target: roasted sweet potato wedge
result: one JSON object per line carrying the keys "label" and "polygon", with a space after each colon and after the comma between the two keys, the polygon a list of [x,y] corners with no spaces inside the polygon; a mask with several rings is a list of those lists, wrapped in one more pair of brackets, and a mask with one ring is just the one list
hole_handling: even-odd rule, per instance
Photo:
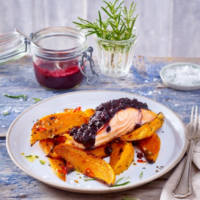
{"label": "roasted sweet potato wedge", "polygon": [[69,109],[71,108],[64,109],[64,112],[73,113],[77,113],[85,115],[85,117],[89,118],[88,119],[89,121],[89,119],[95,112],[95,110],[93,109],[87,109],[84,111],[81,110],[81,107],[79,107],[75,109]]}
{"label": "roasted sweet potato wedge", "polygon": [[144,124],[144,125],[130,133],[122,136],[120,139],[124,141],[134,141],[143,139],[149,137],[151,137],[155,132],[157,130],[161,127],[162,127],[162,126],[164,122],[164,115],[161,113],[159,113],[156,118],[156,119],[151,122],[147,123]]}
{"label": "roasted sweet potato wedge", "polygon": [[57,146],[56,146],[54,150],[54,151],[68,162],[69,162],[74,166],[75,170],[84,174],[89,177],[94,178],[105,183],[110,186],[114,184],[115,180],[115,175],[113,170],[111,167],[107,162],[100,158],[92,154],[86,152],[73,146],[65,144],[61,144]]}
{"label": "roasted sweet potato wedge", "polygon": [[95,110],[93,109],[86,109],[84,112],[84,113],[89,119],[95,112]]}
{"label": "roasted sweet potato wedge", "polygon": [[129,168],[129,167],[133,161],[134,157],[134,150],[133,146],[131,142],[126,142],[122,141],[117,143],[116,142],[112,142],[112,146],[111,144],[113,150],[110,156],[110,164],[114,171],[115,175],[118,175]]}
{"label": "roasted sweet potato wedge", "polygon": [[39,145],[44,152],[46,156],[46,157],[53,158],[62,158],[54,152],[53,149],[55,146],[61,143],[64,143],[66,139],[66,137],[62,136],[58,136],[60,137],[57,137],[53,139],[49,139],[41,140],[39,141]]}
{"label": "roasted sweet potato wedge", "polygon": [[73,113],[63,112],[65,113],[61,113],[53,114],[49,115],[42,118],[34,124],[33,128],[32,129],[31,137],[30,141],[31,145],[35,144],[37,141],[49,138],[54,138],[54,136],[64,133],[68,131],[75,126],[80,126],[84,123],[87,123],[88,120],[87,119],[85,116],[78,113]]}
{"label": "roasted sweet potato wedge", "polygon": [[138,142],[139,147],[141,148],[144,153],[145,156],[147,161],[150,163],[154,163],[156,160],[158,156],[160,150],[161,142],[159,137],[155,132],[151,137],[143,139],[139,141]]}
{"label": "roasted sweet potato wedge", "polygon": [[56,154],[53,150],[54,147],[56,142],[55,141],[54,139],[47,139],[39,141],[39,145],[44,152],[47,157],[52,158],[61,158],[60,156]]}
{"label": "roasted sweet potato wedge", "polygon": [[[92,154],[98,157],[103,158],[110,156],[109,150],[110,144],[110,143],[103,145],[95,148],[94,150],[89,150],[85,152],[87,152]],[[108,151],[105,149],[108,148]]]}
{"label": "roasted sweet potato wedge", "polygon": [[66,168],[65,164],[66,166],[66,163],[64,159],[57,159],[49,158],[50,165],[52,170],[61,180],[66,181],[66,175],[67,173]]}
{"label": "roasted sweet potato wedge", "polygon": [[66,162],[66,168],[67,174],[71,173],[71,172],[75,171],[75,169],[73,165],[69,162]]}

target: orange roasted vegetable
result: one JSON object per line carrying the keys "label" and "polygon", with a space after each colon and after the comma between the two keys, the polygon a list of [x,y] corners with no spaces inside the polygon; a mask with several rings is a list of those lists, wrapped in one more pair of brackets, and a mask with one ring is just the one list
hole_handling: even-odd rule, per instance
{"label": "orange roasted vegetable", "polygon": [[81,107],[79,107],[75,109],[69,109],[71,108],[64,109],[64,112],[73,113],[77,113],[85,115],[85,117],[89,118],[88,119],[89,121],[89,119],[95,112],[95,110],[93,109],[87,109],[84,111],[81,110]]}
{"label": "orange roasted vegetable", "polygon": [[66,163],[64,159],[59,159],[49,158],[50,165],[52,170],[61,180],[66,181],[66,173],[67,175],[66,167],[66,165],[65,167]]}
{"label": "orange roasted vegetable", "polygon": [[133,146],[131,142],[126,142],[122,141],[117,143],[116,142],[112,142],[112,146],[111,144],[113,150],[110,156],[110,163],[109,163],[113,169],[115,173],[115,175],[118,175],[129,168],[129,167],[133,161],[134,157],[134,150]]}
{"label": "orange roasted vegetable", "polygon": [[44,152],[46,156],[46,157],[53,158],[62,158],[54,152],[53,149],[55,145],[55,140],[53,139],[47,139],[39,141],[39,145],[42,149]]}
{"label": "orange roasted vegetable", "polygon": [[115,180],[115,175],[113,170],[109,164],[107,162],[100,158],[92,154],[86,152],[74,146],[69,145],[65,144],[61,144],[57,146],[56,146],[54,150],[54,151],[68,162],[69,162],[74,166],[75,170],[89,177],[94,178],[103,182],[110,186],[114,184]]}
{"label": "orange roasted vegetable", "polygon": [[34,145],[37,141],[49,138],[54,138],[54,136],[67,132],[72,128],[75,126],[80,126],[84,123],[87,123],[88,120],[87,119],[85,116],[78,113],[73,113],[63,112],[65,113],[61,113],[53,114],[49,115],[42,118],[34,124],[33,129],[32,127],[31,139],[30,141],[31,145]]}
{"label": "orange roasted vegetable", "polygon": [[106,148],[110,146],[110,143],[97,147],[93,150],[87,150],[86,152],[90,153],[98,157],[103,158],[107,157],[110,155],[106,153]]}
{"label": "orange roasted vegetable", "polygon": [[72,172],[76,169],[74,167],[70,162],[66,162],[66,168],[67,174],[71,173]]}
{"label": "orange roasted vegetable", "polygon": [[157,130],[161,127],[162,127],[162,126],[164,122],[164,115],[161,113],[159,113],[156,118],[157,119],[155,119],[151,122],[146,123],[139,128],[128,134],[122,136],[120,139],[124,141],[134,141],[143,139],[149,137],[151,137],[155,132]]}
{"label": "orange roasted vegetable", "polygon": [[151,137],[143,139],[139,141],[138,140],[138,144],[144,153],[146,160],[150,163],[155,163],[156,160],[158,156],[160,150],[161,142],[159,137],[155,132]]}

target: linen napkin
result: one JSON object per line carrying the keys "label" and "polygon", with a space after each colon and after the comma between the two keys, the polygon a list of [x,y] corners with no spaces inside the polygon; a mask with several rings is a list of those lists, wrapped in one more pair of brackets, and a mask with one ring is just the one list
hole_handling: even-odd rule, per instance
{"label": "linen napkin", "polygon": [[[191,169],[191,178],[192,194],[189,196],[182,199],[186,200],[200,200],[200,141],[195,144],[193,151],[193,161]],[[160,200],[176,200],[179,198],[176,198],[171,194],[175,187],[179,179],[182,172],[183,168],[185,164],[185,157],[179,164],[178,166],[165,185],[162,191],[161,195]]]}

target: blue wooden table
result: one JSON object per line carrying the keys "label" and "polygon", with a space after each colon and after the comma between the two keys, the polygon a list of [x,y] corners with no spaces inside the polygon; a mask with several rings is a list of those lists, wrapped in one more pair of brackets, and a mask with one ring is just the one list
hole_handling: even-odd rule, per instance
{"label": "blue wooden table", "polygon": [[[172,172],[168,173],[162,177],[150,183],[138,188],[131,190],[113,194],[92,195],[82,194],[77,194],[52,188],[30,177],[14,165],[7,152],[5,143],[6,137],[6,133],[10,125],[19,114],[35,103],[33,98],[40,98],[43,100],[53,96],[74,91],[89,90],[107,90],[124,91],[148,97],[157,101],[165,105],[177,113],[184,123],[189,122],[190,112],[193,105],[200,105],[200,90],[188,92],[180,91],[171,89],[165,86],[160,79],[159,72],[162,67],[169,63],[176,62],[192,62],[200,65],[200,58],[145,58],[141,56],[135,57],[133,65],[128,76],[116,79],[100,75],[100,79],[92,85],[87,85],[85,80],[76,88],[64,91],[58,91],[48,90],[40,86],[35,79],[32,63],[32,58],[27,56],[17,61],[1,65],[0,66],[0,199],[41,199],[39,200],[46,199],[51,200],[55,199],[76,200],[98,199],[96,200],[109,199],[120,200],[125,196],[138,198],[141,200],[158,200],[163,187],[166,181]],[[4,96],[4,94],[15,95],[27,95],[27,99],[12,99]],[[10,112],[7,116],[2,114],[6,112]],[[96,64],[96,71],[100,72],[98,67]]]}

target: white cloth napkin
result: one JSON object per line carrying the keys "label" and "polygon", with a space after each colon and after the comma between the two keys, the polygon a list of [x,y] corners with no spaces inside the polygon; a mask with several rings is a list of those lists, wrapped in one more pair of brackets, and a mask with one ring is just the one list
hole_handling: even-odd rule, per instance
{"label": "white cloth napkin", "polygon": [[[193,163],[191,169],[191,177],[192,193],[191,195],[185,198],[182,199],[187,200],[200,200],[200,141],[196,143],[195,147],[194,145],[193,156]],[[176,200],[179,198],[176,198],[171,194],[175,187],[182,172],[185,162],[185,157],[180,163],[165,185],[162,191],[161,195],[160,200]]]}

